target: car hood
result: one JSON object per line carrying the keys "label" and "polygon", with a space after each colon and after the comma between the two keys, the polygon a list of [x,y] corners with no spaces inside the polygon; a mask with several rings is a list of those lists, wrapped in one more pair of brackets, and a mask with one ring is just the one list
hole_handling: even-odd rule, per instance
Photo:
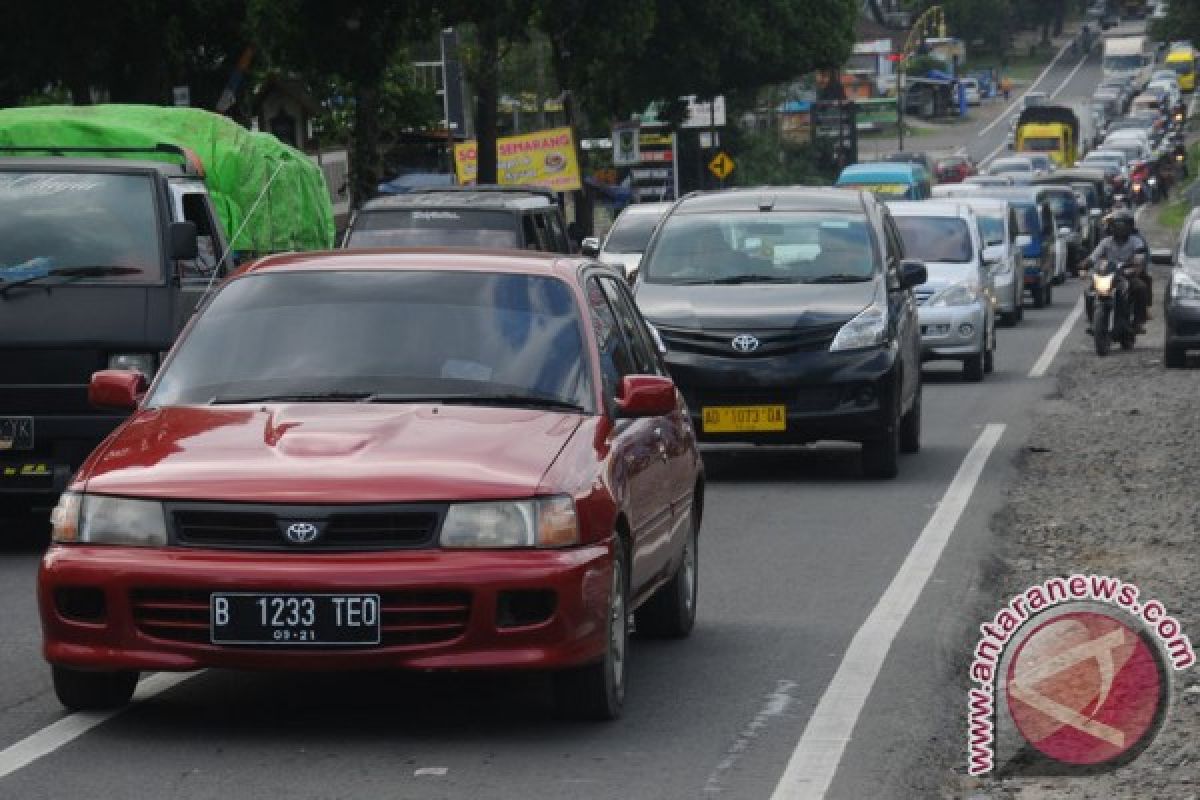
{"label": "car hood", "polygon": [[603,263],[621,267],[627,276],[639,266],[642,255],[642,253],[610,253],[602,252],[599,256],[599,260]]}
{"label": "car hood", "polygon": [[465,498],[498,499],[531,496],[582,420],[580,415],[549,411],[468,406],[327,404],[302,403],[219,407],[178,407],[142,410],[114,434],[81,471],[88,492],[169,499],[311,503],[440,501]]}
{"label": "car hood", "polygon": [[969,263],[941,262],[922,262],[926,264],[927,274],[927,281],[916,288],[918,292],[925,293],[937,291],[946,287],[971,280],[977,273],[977,269],[974,264]]}
{"label": "car hood", "polygon": [[723,330],[738,330],[742,329],[773,330],[825,325],[850,319],[871,303],[876,294],[877,283],[881,278],[870,281],[846,284],[795,284],[685,285],[639,283],[636,290],[637,303],[644,316],[654,324],[669,328]]}

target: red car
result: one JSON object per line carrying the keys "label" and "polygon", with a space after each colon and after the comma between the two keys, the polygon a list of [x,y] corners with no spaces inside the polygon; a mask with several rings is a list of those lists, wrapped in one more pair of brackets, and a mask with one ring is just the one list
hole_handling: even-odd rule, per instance
{"label": "red car", "polygon": [[60,701],[71,709],[112,708],[128,702],[140,671],[214,667],[275,670],[426,669],[552,669],[563,708],[581,717],[614,718],[622,710],[630,611],[642,633],[686,637],[694,624],[703,470],[685,405],[666,371],[655,332],[641,319],[620,274],[598,264],[572,258],[478,251],[347,251],[270,257],[242,270],[214,295],[179,340],[151,385],[138,371],[95,373],[88,392],[95,406],[134,412],[86,461],[53,513],[53,543],[43,560],[37,584],[45,650]]}
{"label": "red car", "polygon": [[970,159],[964,156],[952,156],[939,159],[935,162],[936,179],[940,183],[956,183],[961,182],[967,178],[976,174],[976,168]]}

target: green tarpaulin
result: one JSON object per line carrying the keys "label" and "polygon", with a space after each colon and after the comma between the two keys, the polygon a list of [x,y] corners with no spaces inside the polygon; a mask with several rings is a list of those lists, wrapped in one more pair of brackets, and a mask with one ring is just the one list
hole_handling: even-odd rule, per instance
{"label": "green tarpaulin", "polygon": [[[233,249],[258,253],[287,250],[327,249],[333,247],[335,231],[330,197],[322,172],[310,158],[270,134],[250,131],[222,115],[198,109],[133,105],[100,105],[92,106],[48,106],[0,109],[0,146],[116,147],[151,148],[162,142],[193,150],[204,165],[206,185],[228,237],[237,236]],[[178,157],[166,154],[139,154],[126,157],[178,162]]]}

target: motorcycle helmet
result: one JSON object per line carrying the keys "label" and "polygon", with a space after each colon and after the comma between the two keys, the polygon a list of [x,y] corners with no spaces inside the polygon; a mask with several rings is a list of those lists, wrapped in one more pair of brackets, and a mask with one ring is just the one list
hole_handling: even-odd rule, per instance
{"label": "motorcycle helmet", "polygon": [[1111,224],[1112,235],[1118,240],[1123,241],[1127,239],[1133,233],[1135,226],[1135,219],[1133,213],[1127,209],[1122,208],[1115,211],[1112,217]]}

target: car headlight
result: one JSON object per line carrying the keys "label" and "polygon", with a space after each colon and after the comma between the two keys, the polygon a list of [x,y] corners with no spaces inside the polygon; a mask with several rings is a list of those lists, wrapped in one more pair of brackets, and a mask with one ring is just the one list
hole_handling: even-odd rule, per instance
{"label": "car headlight", "polygon": [[1170,295],[1173,302],[1189,304],[1200,304],[1200,285],[1187,273],[1180,271],[1176,271],[1171,282],[1171,291]]}
{"label": "car headlight", "polygon": [[153,378],[157,368],[157,360],[155,355],[151,353],[120,353],[110,355],[108,363],[108,369],[140,371],[148,380]]}
{"label": "car headlight", "polygon": [[882,345],[887,338],[888,322],[886,307],[878,299],[855,317],[843,325],[836,335],[830,347],[831,352],[868,348]]}
{"label": "car headlight", "polygon": [[568,496],[553,496],[520,501],[461,503],[451,505],[444,520],[439,541],[443,548],[554,548],[574,545],[579,543],[579,528],[573,501]]}
{"label": "car headlight", "polygon": [[105,544],[136,546],[165,546],[167,541],[164,509],[161,502],[66,492],[61,497],[51,516],[53,541],[60,543]]}
{"label": "car headlight", "polygon": [[977,289],[969,283],[958,283],[940,290],[930,297],[926,305],[933,307],[955,307],[971,305],[977,302],[979,298]]}

